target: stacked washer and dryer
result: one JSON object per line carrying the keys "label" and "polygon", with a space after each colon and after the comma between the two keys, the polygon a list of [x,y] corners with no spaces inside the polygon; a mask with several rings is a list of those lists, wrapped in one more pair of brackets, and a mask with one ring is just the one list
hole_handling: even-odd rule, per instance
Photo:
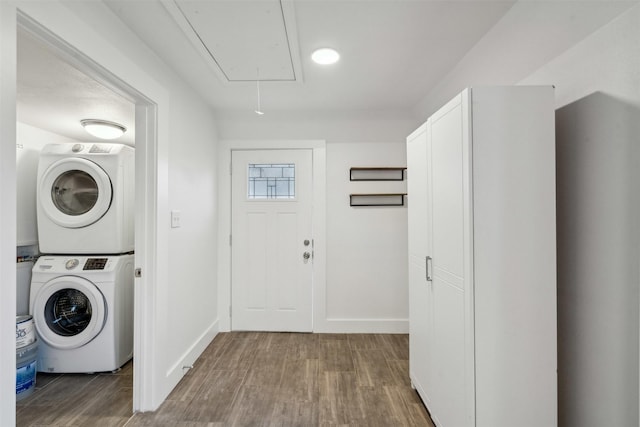
{"label": "stacked washer and dryer", "polygon": [[117,370],[133,357],[134,204],[134,149],[121,144],[65,143],[47,145],[42,150],[38,164],[37,197],[37,223],[41,256],[33,267],[30,294],[30,312],[33,317],[39,341],[37,368],[39,372],[72,373],[87,373]]}

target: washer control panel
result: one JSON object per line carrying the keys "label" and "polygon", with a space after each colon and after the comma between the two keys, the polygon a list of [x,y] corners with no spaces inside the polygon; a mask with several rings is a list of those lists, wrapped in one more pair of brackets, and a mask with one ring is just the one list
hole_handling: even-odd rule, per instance
{"label": "washer control panel", "polygon": [[85,263],[83,269],[84,270],[104,270],[108,260],[108,258],[88,258]]}
{"label": "washer control panel", "polygon": [[90,274],[101,274],[114,271],[118,269],[122,262],[132,262],[133,255],[112,256],[106,255],[94,255],[90,256],[76,255],[70,255],[66,256],[43,256],[39,257],[34,266],[33,271],[34,274],[40,272],[50,274],[59,274],[63,275],[68,274],[75,275]]}

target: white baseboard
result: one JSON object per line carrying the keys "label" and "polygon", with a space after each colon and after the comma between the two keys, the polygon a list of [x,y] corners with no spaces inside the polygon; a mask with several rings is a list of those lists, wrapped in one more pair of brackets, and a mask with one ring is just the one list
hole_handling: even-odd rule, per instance
{"label": "white baseboard", "polygon": [[[314,324],[313,333],[394,333],[405,334],[409,333],[409,319],[336,319],[328,319]],[[220,330],[217,332],[228,332],[231,330]]]}
{"label": "white baseboard", "polygon": [[172,389],[176,386],[182,377],[188,372],[189,368],[184,368],[187,366],[193,366],[194,363],[212,341],[219,332],[218,320],[216,319],[198,338],[168,370],[166,374]]}
{"label": "white baseboard", "polygon": [[345,319],[329,318],[320,324],[314,325],[314,332],[325,333],[400,333],[405,334],[409,332],[409,323],[408,319]]}

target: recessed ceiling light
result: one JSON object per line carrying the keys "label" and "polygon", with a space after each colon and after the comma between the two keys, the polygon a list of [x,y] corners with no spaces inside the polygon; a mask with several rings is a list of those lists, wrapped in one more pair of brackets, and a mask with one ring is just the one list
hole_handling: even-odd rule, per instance
{"label": "recessed ceiling light", "polygon": [[94,119],[85,119],[80,121],[81,124],[88,133],[100,139],[114,139],[123,135],[127,130],[125,126],[117,123],[104,120]]}
{"label": "recessed ceiling light", "polygon": [[311,56],[312,60],[318,64],[323,65],[328,65],[336,63],[340,57],[339,53],[335,50],[330,48],[321,48],[314,51]]}

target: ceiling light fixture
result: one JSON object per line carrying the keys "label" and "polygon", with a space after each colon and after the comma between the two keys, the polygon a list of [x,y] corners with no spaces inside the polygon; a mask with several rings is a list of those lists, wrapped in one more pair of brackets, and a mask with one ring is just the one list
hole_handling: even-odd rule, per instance
{"label": "ceiling light fixture", "polygon": [[85,119],[80,121],[81,124],[88,133],[100,139],[114,139],[123,135],[127,131],[126,127],[118,123],[97,119]]}
{"label": "ceiling light fixture", "polygon": [[257,114],[260,115],[264,115],[264,113],[261,109],[260,89],[259,80],[256,80],[257,90],[257,108],[253,111]]}
{"label": "ceiling light fixture", "polygon": [[330,65],[336,63],[340,58],[339,53],[335,50],[331,48],[321,48],[314,51],[311,56],[312,60],[316,63],[322,65]]}
{"label": "ceiling light fixture", "polygon": [[257,68],[257,77],[256,81],[257,91],[257,107],[254,111],[257,115],[261,116],[265,114],[264,113],[261,108],[260,87],[259,82],[260,84],[259,73],[259,68]]}

